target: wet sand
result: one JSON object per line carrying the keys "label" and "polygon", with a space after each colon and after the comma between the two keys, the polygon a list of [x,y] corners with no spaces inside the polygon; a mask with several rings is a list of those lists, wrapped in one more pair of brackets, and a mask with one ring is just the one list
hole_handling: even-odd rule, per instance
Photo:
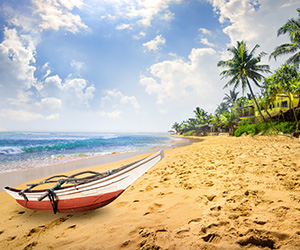
{"label": "wet sand", "polygon": [[[56,214],[30,211],[20,206],[4,192],[0,193],[1,206],[0,235],[0,249],[245,249],[300,249],[300,140],[284,137],[239,137],[216,136],[203,138],[203,140],[187,146],[166,150],[164,159],[157,164],[124,192],[118,199],[105,207],[89,212],[74,214]],[[147,155],[143,155],[113,163],[93,167],[94,170],[105,170],[117,165],[127,164]]]}

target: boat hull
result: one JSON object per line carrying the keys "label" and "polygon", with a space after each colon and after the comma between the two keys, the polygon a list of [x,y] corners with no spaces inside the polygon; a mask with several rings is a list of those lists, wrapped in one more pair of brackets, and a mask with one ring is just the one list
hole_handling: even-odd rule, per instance
{"label": "boat hull", "polygon": [[[95,196],[91,196],[79,198],[60,200],[57,201],[57,212],[66,213],[74,213],[83,212],[100,208],[110,203],[120,196],[125,190],[119,190],[113,192],[99,195]],[[48,200],[40,201],[27,201],[23,199],[15,199],[19,204],[29,209],[37,211],[53,211],[52,203]]]}
{"label": "boat hull", "polygon": [[46,192],[50,190],[33,190],[21,192],[21,190],[10,187],[5,187],[4,190],[9,194],[21,205],[27,208],[37,211],[54,211],[54,213],[58,212],[71,213],[82,212],[99,208],[108,204],[114,200],[119,196],[134,182],[139,178],[159,161],[163,158],[163,151],[160,151],[140,161],[125,166],[120,170],[94,180],[85,183],[63,187],[57,190],[51,191],[52,195]]}

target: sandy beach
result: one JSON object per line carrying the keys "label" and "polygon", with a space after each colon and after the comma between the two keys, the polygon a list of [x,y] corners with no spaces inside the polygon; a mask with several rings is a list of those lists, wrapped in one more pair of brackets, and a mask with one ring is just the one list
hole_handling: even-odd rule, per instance
{"label": "sandy beach", "polygon": [[[102,208],[84,213],[72,214],[57,214],[31,211],[20,206],[5,192],[0,193],[1,206],[0,235],[0,249],[245,249],[300,249],[300,139],[281,136],[273,137],[258,136],[240,137],[216,136],[200,138],[203,139],[190,145],[166,150],[164,158],[123,193],[117,200]],[[88,169],[100,171],[117,167],[145,157],[145,154],[116,162],[93,167]]]}

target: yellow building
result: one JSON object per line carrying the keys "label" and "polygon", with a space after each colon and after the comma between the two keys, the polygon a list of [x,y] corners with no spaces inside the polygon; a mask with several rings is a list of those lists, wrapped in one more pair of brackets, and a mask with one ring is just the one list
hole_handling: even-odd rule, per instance
{"label": "yellow building", "polygon": [[[265,118],[265,119],[269,119],[271,115],[271,117],[275,117],[282,114],[286,113],[290,108],[297,108],[297,107],[299,103],[299,97],[295,96],[291,98],[291,102],[287,95],[283,94],[278,94],[275,99],[271,105],[270,104],[267,110],[266,110],[262,108],[262,113]],[[253,104],[236,109],[238,110],[238,117],[241,119],[254,119],[255,122],[260,122],[261,118],[257,107]]]}

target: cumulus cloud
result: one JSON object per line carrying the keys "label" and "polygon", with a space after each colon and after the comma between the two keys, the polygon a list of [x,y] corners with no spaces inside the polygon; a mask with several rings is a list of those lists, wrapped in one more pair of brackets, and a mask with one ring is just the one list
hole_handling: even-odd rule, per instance
{"label": "cumulus cloud", "polygon": [[[288,41],[288,37],[282,37],[277,38],[277,31],[289,18],[298,16],[296,10],[299,6],[298,1],[293,0],[289,1],[289,9],[286,5],[287,2],[279,0],[250,1],[246,0],[233,0],[229,1],[217,0],[209,0],[215,10],[215,12],[219,14],[219,21],[225,25],[223,32],[228,35],[231,41],[231,45],[235,45],[237,41],[243,40],[248,42],[249,47],[254,47],[255,44],[260,44],[263,51],[271,53],[274,49],[278,45]],[[295,12],[291,14],[291,6],[294,6]],[[271,11],[276,10],[278,11]]]}
{"label": "cumulus cloud", "polygon": [[41,20],[39,26],[43,29],[49,29],[58,30],[62,28],[72,33],[77,33],[81,29],[87,29],[88,27],[82,21],[80,16],[71,12],[75,7],[80,9],[83,4],[81,0],[72,1],[64,0],[33,0],[32,2],[36,8],[36,13],[40,16]]}
{"label": "cumulus cloud", "polygon": [[173,15],[168,8],[170,3],[178,3],[182,1],[180,0],[146,0],[144,1],[139,1],[138,0],[137,5],[132,5],[127,14],[128,17],[133,18],[139,18],[141,19],[137,22],[143,26],[150,26],[153,19],[156,16],[164,20],[171,20],[173,17]]}
{"label": "cumulus cloud", "polygon": [[[102,19],[104,18],[109,19],[114,21],[118,19],[124,19],[130,21],[132,25],[136,25],[144,27],[148,27],[151,26],[153,19],[170,20],[174,18],[174,15],[169,9],[170,4],[179,3],[183,0],[144,0],[140,1],[122,0],[109,0],[95,3],[93,10],[90,11],[92,14],[95,7],[99,12],[103,11]],[[109,7],[109,13],[107,13],[107,4]]]}
{"label": "cumulus cloud", "polygon": [[4,29],[4,38],[0,46],[0,84],[7,86],[14,89],[21,86],[22,87],[28,89],[36,82],[36,78],[34,77],[34,73],[36,69],[34,65],[35,61],[35,47],[33,43],[28,36],[23,35],[19,36],[16,29],[10,29],[6,27]]}
{"label": "cumulus cloud", "polygon": [[68,103],[73,105],[78,106],[84,105],[83,106],[89,107],[89,101],[93,99],[94,97],[95,88],[93,84],[89,85],[85,79],[81,78],[68,78],[63,82],[58,75],[54,75],[46,78],[43,84],[39,86],[39,90],[40,94],[44,97],[55,97],[63,99]]}
{"label": "cumulus cloud", "polygon": [[135,96],[127,96],[123,94],[118,89],[114,89],[112,90],[108,90],[104,91],[105,95],[105,96],[101,98],[101,106],[103,107],[109,102],[111,102],[114,106],[118,105],[122,105],[129,104],[135,109],[137,110],[140,109],[140,105],[137,100]]}
{"label": "cumulus cloud", "polygon": [[212,35],[212,32],[211,31],[204,28],[200,28],[199,30],[202,34],[207,35]]}
{"label": "cumulus cloud", "polygon": [[101,111],[97,113],[101,116],[116,119],[121,119],[123,114],[131,113],[132,109],[137,112],[140,110],[140,105],[137,100],[135,96],[129,96],[125,95],[120,91],[117,89],[113,89],[111,90],[107,90],[103,91],[104,95],[101,99]]}
{"label": "cumulus cloud", "polygon": [[128,29],[132,29],[130,24],[121,24],[116,26],[116,30],[123,30]]}
{"label": "cumulus cloud", "polygon": [[154,39],[143,44],[143,46],[147,48],[149,52],[150,51],[157,51],[159,48],[159,46],[164,45],[166,42],[165,38],[162,37],[162,35],[157,35]]}
{"label": "cumulus cloud", "polygon": [[153,65],[148,69],[150,75],[148,76],[141,74],[140,79],[140,84],[145,87],[145,90],[148,94],[156,96],[158,104],[170,103],[168,102],[173,101],[177,103],[192,103],[195,105],[200,105],[196,103],[203,103],[204,107],[206,102],[212,103],[211,102],[212,97],[217,98],[221,95],[221,88],[218,83],[220,82],[216,70],[216,66],[218,59],[218,54],[213,48],[193,48],[189,56],[188,62],[180,58],[175,58],[171,60],[160,62]]}
{"label": "cumulus cloud", "polygon": [[36,102],[35,104],[39,109],[44,110],[51,110],[60,109],[62,105],[62,101],[59,99],[52,97],[48,98],[42,98],[40,102]]}
{"label": "cumulus cloud", "polygon": [[201,43],[208,46],[213,47],[215,46],[213,43],[209,42],[207,38],[202,38],[201,41]]}

